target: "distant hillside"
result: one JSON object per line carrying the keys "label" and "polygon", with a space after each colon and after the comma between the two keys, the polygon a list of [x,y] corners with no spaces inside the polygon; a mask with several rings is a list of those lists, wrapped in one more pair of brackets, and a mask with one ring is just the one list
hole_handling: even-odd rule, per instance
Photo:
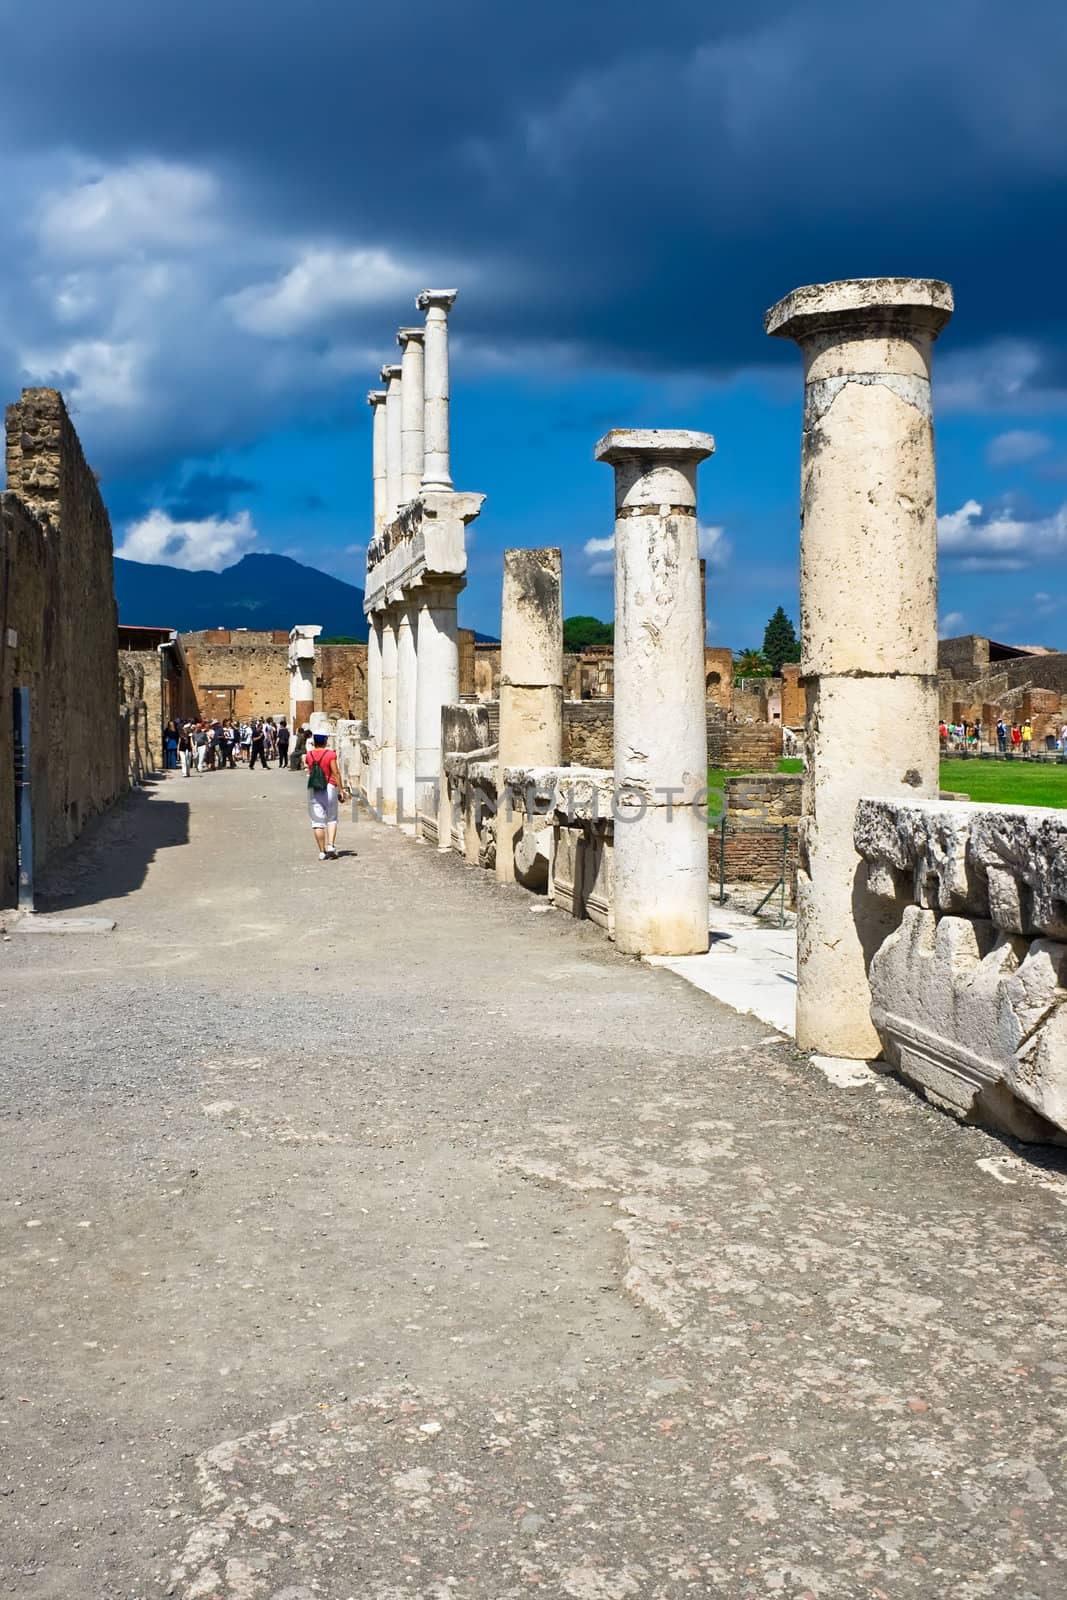
{"label": "distant hillside", "polygon": [[364,590],[284,556],[271,554],[246,554],[234,565],[217,573],[115,559],[115,587],[120,624],[170,627],[184,633],[209,628],[289,629],[296,624],[321,625],[325,637],[341,635],[365,641],[367,632],[363,611]]}

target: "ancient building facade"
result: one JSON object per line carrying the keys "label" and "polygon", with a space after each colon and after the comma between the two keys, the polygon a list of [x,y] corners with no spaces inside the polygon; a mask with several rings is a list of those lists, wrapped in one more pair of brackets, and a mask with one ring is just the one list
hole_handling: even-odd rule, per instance
{"label": "ancient building facade", "polygon": [[1048,736],[1057,735],[1067,719],[1067,653],[1042,648],[1006,645],[975,634],[941,640],[938,647],[939,704],[941,718],[947,722],[981,722],[988,737],[1001,717],[1008,724],[1031,722],[1036,746]]}
{"label": "ancient building facade", "polygon": [[33,836],[35,865],[76,838],[88,820],[111,804],[128,786],[128,764],[117,706],[120,695],[117,668],[112,536],[107,511],[59,392],[53,389],[28,389],[6,412],[7,490],[0,509],[0,537],[3,543],[0,585],[0,744],[6,775],[0,785],[0,904],[12,904],[16,894],[16,826],[12,777],[14,739],[13,690],[29,689]]}

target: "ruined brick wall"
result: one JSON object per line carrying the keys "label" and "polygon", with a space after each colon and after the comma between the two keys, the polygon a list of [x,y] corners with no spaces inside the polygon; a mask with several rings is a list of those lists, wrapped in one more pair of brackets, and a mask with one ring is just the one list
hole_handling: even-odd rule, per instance
{"label": "ruined brick wall", "polygon": [[709,724],[709,765],[726,771],[743,772],[774,772],[782,755],[783,741],[781,724],[722,722]]}
{"label": "ruined brick wall", "polygon": [[288,663],[288,635],[218,630],[181,635],[188,664],[190,687],[197,709],[196,715],[207,719],[222,718],[230,714],[241,719],[289,715],[290,679]]}
{"label": "ruined brick wall", "polygon": [[710,856],[712,875],[717,878],[725,854],[725,881],[773,884],[780,877],[785,856],[788,904],[794,904],[798,853],[798,828],[801,806],[801,779],[799,775],[768,774],[730,778],[725,783],[726,818],[725,837],[716,829],[711,833]]}
{"label": "ruined brick wall", "polygon": [[141,782],[145,776],[162,771],[164,765],[162,731],[165,719],[164,702],[164,669],[160,653],[154,649],[141,651],[119,651],[119,669],[123,693],[122,702],[128,709],[131,720],[130,743],[127,764],[131,782]]}
{"label": "ruined brick wall", "polygon": [[971,634],[938,641],[938,667],[955,675],[970,676],[990,666],[990,642],[988,638]]}
{"label": "ruined brick wall", "polygon": [[321,645],[316,648],[315,663],[316,685],[316,709],[336,717],[359,720],[367,720],[367,646],[363,644],[346,645]]}
{"label": "ruined brick wall", "polygon": [[1010,723],[1031,720],[1036,741],[1043,741],[1046,734],[1056,733],[1067,719],[1067,652],[1042,656],[1022,657],[994,663],[971,675],[961,676],[943,668],[939,674],[940,716],[947,721],[980,721],[991,734],[998,716]]}
{"label": "ruined brick wall", "polygon": [[592,698],[588,700],[565,700],[563,704],[563,761],[571,765],[604,768],[612,768],[614,758],[613,729],[614,700]]}
{"label": "ruined brick wall", "polygon": [[734,664],[732,650],[720,647],[705,647],[705,683],[707,700],[729,715],[732,709],[734,688]]}
{"label": "ruined brick wall", "polygon": [[54,603],[55,591],[54,550],[38,523],[12,493],[0,494],[0,746],[5,768],[0,787],[0,907],[9,907],[17,902],[17,861],[15,796],[11,763],[14,744],[13,691],[17,686],[30,689],[33,825],[38,844],[38,860],[43,860],[48,830],[47,782],[48,776],[51,668],[55,629]]}
{"label": "ruined brick wall", "polygon": [[806,721],[807,701],[806,690],[800,681],[800,665],[787,664],[782,667],[781,690],[781,721],[783,726],[795,729],[804,729]]}
{"label": "ruined brick wall", "polygon": [[[38,858],[71,842],[90,818],[106,808],[128,786],[116,710],[117,692],[117,632],[111,529],[105,505],[58,390],[25,389],[20,399],[6,410],[7,487],[37,522],[50,549],[50,599],[45,608],[44,667],[49,682],[46,729],[37,728],[38,739],[44,732],[49,753],[45,827],[35,829]],[[22,581],[16,576],[10,581],[16,590]]]}
{"label": "ruined brick wall", "polygon": [[470,697],[476,693],[475,680],[475,637],[473,629],[458,629],[459,678],[459,692],[462,697]]}

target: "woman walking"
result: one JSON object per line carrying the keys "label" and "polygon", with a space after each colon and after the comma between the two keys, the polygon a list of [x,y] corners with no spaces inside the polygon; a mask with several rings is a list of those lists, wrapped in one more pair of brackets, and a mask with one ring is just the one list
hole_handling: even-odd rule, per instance
{"label": "woman walking", "polygon": [[165,769],[176,769],[178,765],[177,751],[178,747],[178,733],[174,720],[168,720],[164,732],[164,748],[165,756],[164,761]]}
{"label": "woman walking", "polygon": [[181,767],[182,774],[186,779],[190,777],[192,759],[193,755],[193,744],[189,723],[183,723],[179,731],[177,741],[177,752]]}
{"label": "woman walking", "polygon": [[307,789],[309,815],[319,853],[319,859],[337,858],[336,837],[338,822],[338,806],[345,798],[335,751],[326,748],[328,734],[315,732],[312,736],[312,745],[306,750],[305,761],[308,771]]}

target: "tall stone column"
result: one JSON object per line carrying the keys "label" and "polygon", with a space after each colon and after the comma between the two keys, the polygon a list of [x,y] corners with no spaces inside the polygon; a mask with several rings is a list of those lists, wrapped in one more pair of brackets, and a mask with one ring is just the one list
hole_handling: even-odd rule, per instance
{"label": "tall stone column", "polygon": [[453,487],[450,469],[448,315],[457,295],[456,289],[423,291],[416,299],[416,308],[425,313],[424,422],[424,458],[421,489],[431,491],[449,490]]}
{"label": "tall stone column", "polygon": [[617,947],[626,953],[679,955],[705,952],[709,943],[708,890],[708,833],[706,813],[707,755],[703,623],[696,506],[696,473],[699,463],[713,453],[714,441],[708,434],[678,430],[612,430],[596,445],[595,456],[616,469],[614,719],[616,815],[614,834],[615,936]]}
{"label": "tall stone column", "polygon": [[397,617],[392,607],[380,613],[381,635],[381,701],[382,713],[380,743],[380,776],[382,821],[395,826],[397,818],[397,687],[398,641]]}
{"label": "tall stone column", "polygon": [[402,483],[402,368],[400,364],[387,364],[381,368],[381,377],[386,386],[386,494],[385,523],[389,524],[395,519],[401,503]]}
{"label": "tall stone column", "polygon": [[799,288],[771,309],[764,320],[768,334],[797,340],[804,358],[805,388],[801,475],[801,680],[807,691],[806,765],[798,883],[797,1044],[832,1055],[860,1059],[879,1055],[879,1040],[871,1022],[865,959],[891,930],[892,910],[866,892],[864,866],[852,843],[857,802],[862,795],[936,797],[939,789],[937,642],[936,510],[930,379],[932,343],[953,312],[950,286],[931,279],[868,279]]}
{"label": "tall stone column", "polygon": [[386,390],[373,390],[367,393],[367,403],[372,409],[372,461],[373,483],[373,524],[375,537],[386,522],[387,487]]}
{"label": "tall stone column", "polygon": [[367,778],[369,804],[375,807],[381,786],[382,674],[382,616],[378,613],[372,613],[368,618],[367,693],[368,744],[370,757]]}
{"label": "tall stone column", "polygon": [[420,328],[401,328],[396,337],[402,351],[401,450],[401,473],[400,504],[405,505],[418,497],[422,481],[424,464],[424,330]]}
{"label": "tall stone column", "polygon": [[[457,606],[458,586],[453,584],[431,582],[417,589],[417,667],[415,785],[417,814],[440,818],[441,734],[442,707],[459,701],[459,668]],[[448,841],[442,842],[439,835],[438,848],[449,849]]]}
{"label": "tall stone column", "polygon": [[[563,641],[562,632],[562,562],[559,548],[505,550],[502,596],[499,757],[500,771],[509,766],[559,766],[562,756]],[[496,875],[500,882],[515,881],[514,844],[522,825],[522,817],[507,818],[502,779],[498,784]]]}
{"label": "tall stone column", "polygon": [[309,720],[315,709],[315,641],[322,630],[320,625],[297,625],[290,632],[288,659],[290,674],[290,699],[289,714],[290,726],[294,731]]}
{"label": "tall stone column", "polygon": [[415,767],[416,745],[417,671],[416,636],[414,624],[414,607],[405,596],[397,606],[396,757],[397,823],[406,832],[413,834],[415,830]]}

